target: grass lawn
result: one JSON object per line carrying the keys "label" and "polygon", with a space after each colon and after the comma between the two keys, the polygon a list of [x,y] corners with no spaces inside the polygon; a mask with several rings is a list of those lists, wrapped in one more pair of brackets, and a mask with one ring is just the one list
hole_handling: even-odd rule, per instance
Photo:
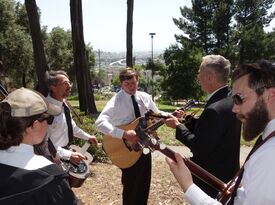
{"label": "grass lawn", "polygon": [[[74,119],[79,126],[80,127],[89,133],[93,134],[97,134],[96,135],[100,142],[103,136],[101,133],[97,132],[94,123],[99,114],[107,103],[107,101],[96,101],[96,106],[99,113],[88,116],[84,116],[86,115],[84,113],[80,113],[78,108],[79,104],[78,100],[69,100],[70,103],[75,109],[84,122],[83,124],[80,124],[76,117],[74,116],[73,115]],[[183,145],[179,141],[175,139],[175,130],[164,125],[157,130],[158,135],[163,143],[170,145]],[[175,111],[175,110],[180,107],[170,105],[158,104],[157,103],[158,108],[162,111],[163,111],[171,113]],[[193,108],[188,111],[192,112],[200,108]]]}
{"label": "grass lawn", "polygon": [[[97,114],[94,114],[86,117],[84,113],[79,113],[79,104],[78,100],[69,100],[69,101],[74,108],[76,108],[76,112],[77,112],[84,122],[82,126],[74,116],[74,118],[76,122],[79,126],[80,127],[89,133],[93,134],[97,134],[96,135],[100,142],[103,136],[101,133],[97,132],[94,123],[99,114],[107,103],[107,101],[96,101],[96,105],[98,112]],[[175,130],[164,125],[157,130],[158,135],[163,143],[170,145],[183,145],[179,141],[175,139]],[[175,111],[175,110],[180,107],[177,106],[160,104],[158,103],[157,105],[160,110],[163,111],[171,113]],[[241,139],[241,145],[252,146],[255,142],[255,140],[248,142],[244,141],[242,137]],[[198,115],[202,112],[202,108],[196,108],[194,107],[187,111],[189,112],[198,111],[197,115]]]}

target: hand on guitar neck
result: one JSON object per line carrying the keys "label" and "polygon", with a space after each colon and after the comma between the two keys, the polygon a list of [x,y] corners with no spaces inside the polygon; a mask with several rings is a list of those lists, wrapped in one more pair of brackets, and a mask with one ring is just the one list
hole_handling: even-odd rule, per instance
{"label": "hand on guitar neck", "polygon": [[176,162],[173,160],[169,158],[165,158],[174,176],[183,190],[185,192],[193,183],[193,181],[192,176],[190,171],[182,159],[181,155],[178,153],[176,153],[175,156]]}

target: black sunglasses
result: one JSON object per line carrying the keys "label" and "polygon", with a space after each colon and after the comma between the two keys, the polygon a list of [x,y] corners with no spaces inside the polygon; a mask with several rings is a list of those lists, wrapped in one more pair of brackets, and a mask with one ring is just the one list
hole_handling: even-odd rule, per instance
{"label": "black sunglasses", "polygon": [[235,105],[239,105],[243,104],[243,101],[245,97],[240,94],[236,94],[232,96],[233,102]]}
{"label": "black sunglasses", "polygon": [[49,117],[43,118],[38,119],[39,122],[44,122],[42,121],[46,120],[48,125],[51,125],[53,123],[54,117],[55,116],[50,115]]}
{"label": "black sunglasses", "polygon": [[[233,102],[235,105],[239,105],[243,104],[245,98],[242,94],[238,93],[232,96]],[[253,90],[255,91],[255,92],[259,94],[259,93],[261,89],[270,88],[267,86],[262,86]]]}

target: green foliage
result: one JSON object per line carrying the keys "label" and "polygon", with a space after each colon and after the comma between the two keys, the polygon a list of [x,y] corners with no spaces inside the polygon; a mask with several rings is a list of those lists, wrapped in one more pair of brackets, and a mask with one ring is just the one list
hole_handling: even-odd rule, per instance
{"label": "green foliage", "polygon": [[33,54],[32,48],[31,39],[28,33],[28,28],[23,27],[27,25],[26,19],[27,17],[26,12],[22,4],[19,3],[15,4],[15,2],[11,0],[4,0],[0,2],[0,51],[1,71],[4,75],[9,77],[12,83],[9,87],[17,87],[30,85],[34,78],[34,66],[32,54]]}
{"label": "green foliage", "polygon": [[168,50],[167,48],[164,53],[164,57],[167,68],[163,73],[164,77],[164,81],[162,83],[162,87],[165,91],[165,95],[170,96],[171,100],[186,99],[193,98],[198,99],[200,93],[199,91],[199,87],[196,80],[197,76],[197,72],[199,67],[202,55],[199,49],[190,46],[186,40],[186,42],[183,50],[176,45],[170,46]]}
{"label": "green foliage", "polygon": [[[25,6],[19,2],[16,3],[15,0],[0,0],[0,53],[1,75],[8,77],[12,84],[7,87],[34,87],[36,79],[36,75],[34,67],[33,52],[33,47],[30,32],[28,17],[26,11]],[[71,34],[70,30],[66,31],[60,27],[56,27],[48,34],[46,26],[42,26],[42,37],[46,54],[47,62],[51,69],[61,69],[66,71],[70,75],[73,81],[75,75],[73,68],[73,56]],[[86,48],[89,59],[89,66],[92,67],[95,63],[95,57],[91,46],[88,44]]]}
{"label": "green foliage", "polygon": [[254,0],[252,4],[250,0],[235,0],[235,12],[236,10],[235,17],[236,23],[234,33],[235,37],[238,42],[238,62],[241,63],[254,62],[263,58],[270,59],[273,54],[271,53],[264,53],[263,50],[265,50],[265,46],[269,46],[265,42],[266,35],[264,31],[264,27],[269,25],[270,21],[274,18],[275,12],[268,14],[268,9],[270,9],[275,1],[273,0],[264,0],[266,1],[259,0]]}
{"label": "green foliage", "polygon": [[52,29],[52,31],[48,34],[49,36],[46,42],[45,41],[45,46],[46,54],[48,58],[47,60],[49,65],[50,65],[50,69],[57,70],[64,70],[68,71],[68,68],[71,68],[73,64],[73,58],[72,45],[71,32],[69,31],[64,31],[64,29],[59,27],[56,27]]}

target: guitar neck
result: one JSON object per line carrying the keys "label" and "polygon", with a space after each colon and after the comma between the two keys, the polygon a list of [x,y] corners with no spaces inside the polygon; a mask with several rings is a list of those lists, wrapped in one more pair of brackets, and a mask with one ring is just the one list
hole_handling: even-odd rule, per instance
{"label": "guitar neck", "polygon": [[79,152],[84,155],[85,155],[86,152],[90,146],[90,143],[89,142],[85,142],[85,143],[81,148]]}
{"label": "guitar neck", "polygon": [[[189,169],[193,175],[194,175],[212,187],[219,191],[223,191],[227,186],[226,184],[216,177],[189,159],[185,158],[183,158],[184,161],[186,165]],[[159,151],[168,157],[175,161],[176,161],[175,156],[175,152],[172,150],[168,148],[164,148],[166,149],[159,149]]]}

